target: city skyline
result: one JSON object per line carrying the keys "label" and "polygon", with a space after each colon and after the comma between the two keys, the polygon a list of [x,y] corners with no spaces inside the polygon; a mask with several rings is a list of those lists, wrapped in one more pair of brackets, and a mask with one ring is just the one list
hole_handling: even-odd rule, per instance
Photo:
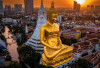
{"label": "city skyline", "polygon": [[[59,7],[68,8],[73,8],[73,1],[75,0],[59,0],[61,1],[56,0],[44,0],[44,7],[51,7],[48,5],[50,5],[52,1],[54,1],[55,5],[55,7]],[[10,6],[14,7],[14,4],[22,4],[24,8],[24,0],[16,0],[18,1],[14,0],[3,0],[4,6],[7,5],[12,5]],[[86,6],[91,4],[94,5],[100,5],[100,4],[99,0],[85,0],[85,2],[80,6],[85,7],[86,7]],[[42,0],[34,0],[34,7],[40,7],[41,1]]]}
{"label": "city skyline", "polygon": [[0,0],[0,68],[100,68],[100,19],[100,0]]}

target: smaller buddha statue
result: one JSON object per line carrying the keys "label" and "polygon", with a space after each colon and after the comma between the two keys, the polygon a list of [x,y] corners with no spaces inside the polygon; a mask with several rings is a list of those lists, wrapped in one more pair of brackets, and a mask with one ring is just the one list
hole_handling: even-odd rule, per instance
{"label": "smaller buddha statue", "polygon": [[73,56],[72,58],[73,53],[72,55],[73,48],[70,46],[69,46],[62,44],[60,37],[59,28],[58,24],[54,23],[55,22],[57,17],[57,13],[55,12],[56,13],[52,12],[48,12],[50,13],[47,13],[48,22],[44,25],[41,27],[40,32],[40,40],[41,42],[44,46],[44,53],[42,55],[42,60],[41,60],[43,65],[55,67],[67,62],[71,60],[72,60]]}

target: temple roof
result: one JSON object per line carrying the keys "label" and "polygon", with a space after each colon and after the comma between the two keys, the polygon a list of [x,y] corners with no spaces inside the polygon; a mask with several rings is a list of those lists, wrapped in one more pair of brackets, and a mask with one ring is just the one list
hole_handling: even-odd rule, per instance
{"label": "temple roof", "polygon": [[43,0],[41,0],[41,4],[40,8],[39,13],[41,12],[45,12],[45,10],[43,4]]}
{"label": "temple roof", "polygon": [[[93,64],[99,64],[100,63],[98,59],[99,59],[100,55],[100,51],[95,53],[94,53],[90,55],[84,57],[81,59],[84,59],[88,61]],[[97,55],[98,55],[98,56],[97,57]]]}

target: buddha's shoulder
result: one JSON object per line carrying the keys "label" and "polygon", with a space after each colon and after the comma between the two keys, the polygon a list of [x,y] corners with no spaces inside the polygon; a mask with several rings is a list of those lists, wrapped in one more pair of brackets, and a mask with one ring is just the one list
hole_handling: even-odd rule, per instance
{"label": "buddha's shoulder", "polygon": [[[49,26],[47,22],[46,24],[42,25],[41,28],[45,28]],[[59,25],[55,23],[53,24],[57,27],[59,27]]]}
{"label": "buddha's shoulder", "polygon": [[47,26],[47,24],[45,24],[40,27],[42,28],[46,28]]}
{"label": "buddha's shoulder", "polygon": [[54,23],[55,26],[59,28],[59,25],[56,23]]}
{"label": "buddha's shoulder", "polygon": [[56,23],[54,23],[55,26],[60,26]]}

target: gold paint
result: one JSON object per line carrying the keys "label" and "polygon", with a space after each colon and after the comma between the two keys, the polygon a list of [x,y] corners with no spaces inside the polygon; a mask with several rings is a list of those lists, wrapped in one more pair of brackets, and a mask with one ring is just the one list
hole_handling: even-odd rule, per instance
{"label": "gold paint", "polygon": [[41,60],[43,65],[55,67],[67,62],[73,59],[72,58],[73,53],[72,55],[73,48],[69,46],[62,44],[60,37],[59,31],[59,27],[58,24],[54,23],[55,22],[57,17],[57,13],[53,14],[51,11],[48,15],[47,13],[48,17],[48,23],[42,26],[40,32],[40,40],[41,42],[44,46],[44,53],[42,55],[42,60]]}

